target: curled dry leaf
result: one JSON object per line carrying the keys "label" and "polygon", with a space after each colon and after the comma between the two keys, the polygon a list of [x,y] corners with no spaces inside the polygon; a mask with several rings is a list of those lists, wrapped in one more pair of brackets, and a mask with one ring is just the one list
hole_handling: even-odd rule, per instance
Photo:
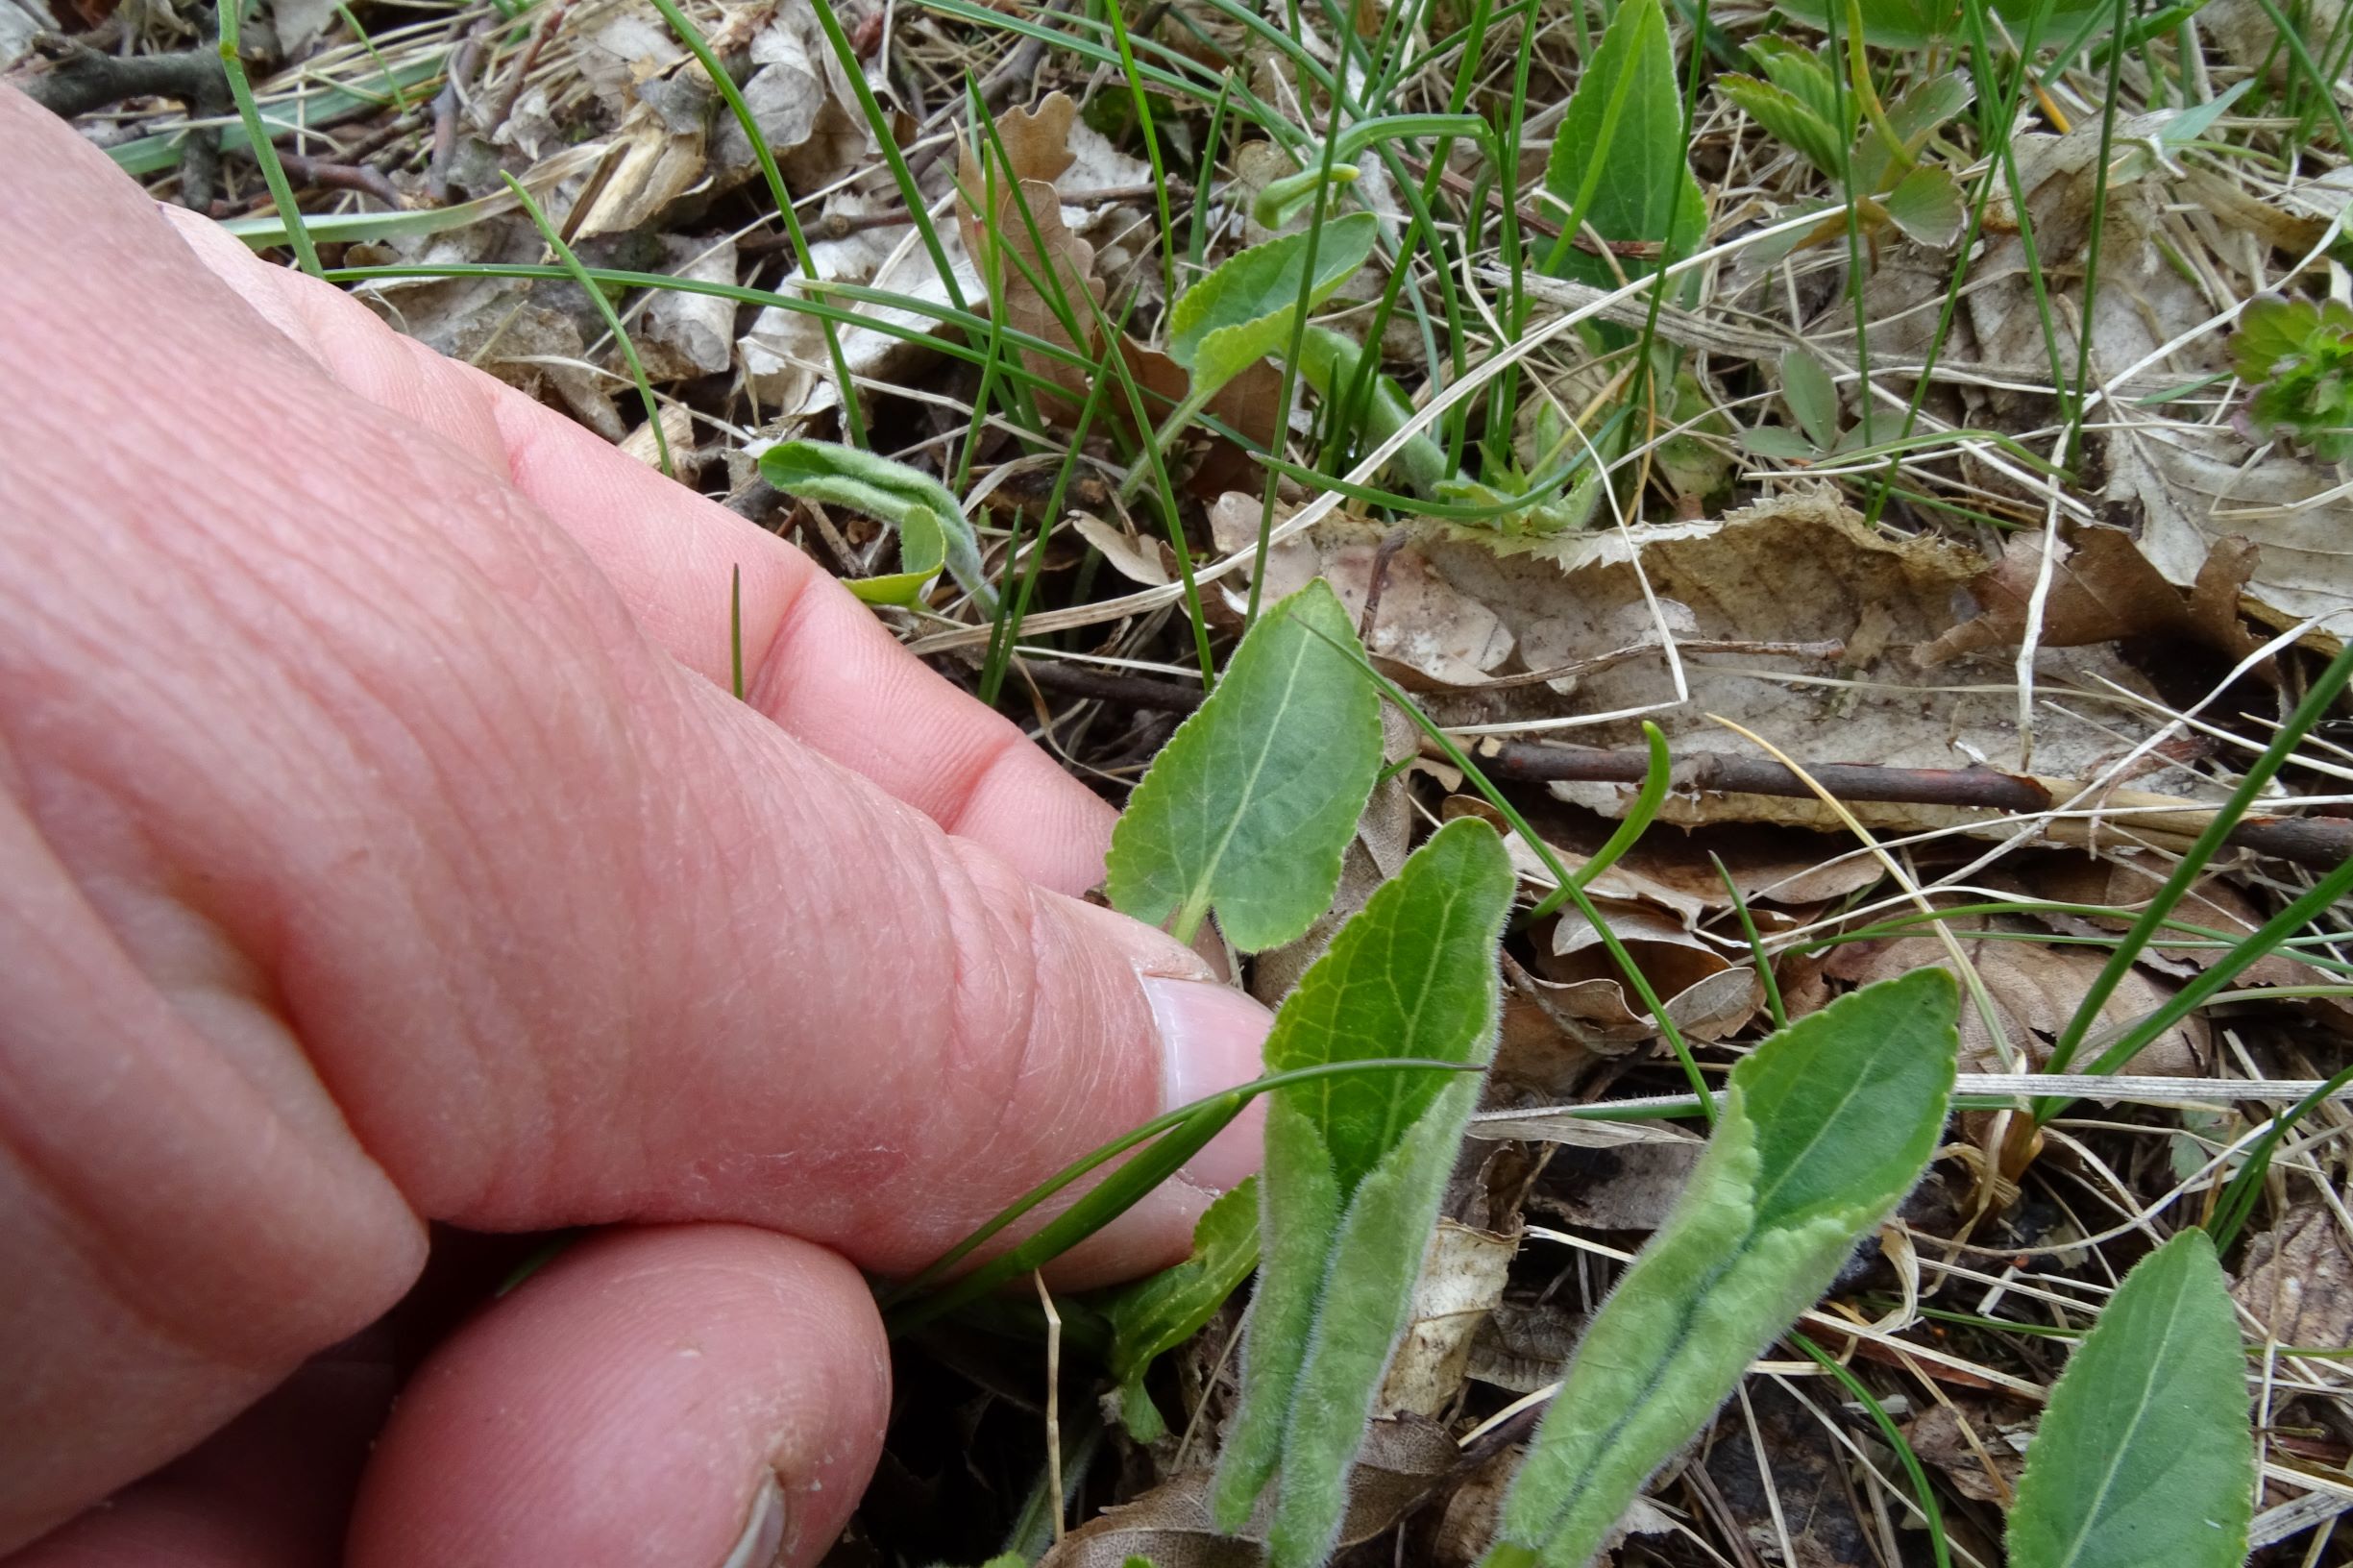
{"label": "curled dry leaf", "polygon": [[[724,372],[733,360],[734,302],[721,296],[664,289],[652,295],[631,334],[649,378],[657,382]],[[673,237],[666,241],[670,272],[680,278],[730,285],[736,282],[737,253],[732,237],[723,234],[705,238]]]}
{"label": "curled dry leaf", "polygon": [[[1737,964],[1716,945],[1692,934],[1671,916],[1637,903],[1596,898],[1596,908],[1619,939],[1680,1032],[1702,1040],[1722,1040],[1740,1030],[1763,1004],[1761,982],[1744,956]],[[1556,919],[1547,953],[1541,950],[1536,959],[1542,989],[1566,1029],[1605,1041],[1645,1040],[1658,1033],[1656,1022],[1624,985],[1598,930],[1572,908]]]}
{"label": "curled dry leaf", "polygon": [[1441,1416],[1458,1402],[1476,1334],[1501,1299],[1519,1242],[1517,1234],[1498,1234],[1441,1218],[1436,1225],[1413,1289],[1409,1325],[1392,1357],[1374,1406],[1376,1415]]}
{"label": "curled dry leaf", "polygon": [[2033,1428],[2031,1413],[1989,1397],[1955,1391],[1948,1396],[1949,1403],[1932,1404],[1903,1430],[1918,1458],[1941,1471],[1961,1495],[1976,1502],[2006,1506],[2012,1501]]}
{"label": "curled dry leaf", "polygon": [[[1094,313],[1104,298],[1104,283],[1095,274],[1093,246],[1068,230],[1054,183],[1074,161],[1067,144],[1077,106],[1067,95],[1056,91],[1035,110],[1017,110],[999,115],[994,124],[1005,160],[984,144],[986,163],[968,140],[959,146],[957,217],[964,245],[1006,326],[1050,342],[1092,355],[1098,338]],[[1080,369],[1031,351],[1022,355],[1026,367],[1063,388],[1071,400],[1051,412],[1066,422],[1074,418],[1089,379]]]}
{"label": "curled dry leaf", "polygon": [[[1943,771],[2013,764],[2021,747],[2016,694],[1996,680],[1922,680],[1912,656],[1954,626],[1956,591],[1986,571],[1981,556],[1939,537],[1882,538],[1826,489],[1788,493],[1711,521],[1575,535],[1553,562],[1447,542],[1425,547],[1433,565],[1458,591],[1492,609],[1517,642],[1517,662],[1532,672],[1565,671],[1553,685],[1519,685],[1430,699],[1443,723],[1491,724],[1650,711],[1681,760],[1706,753],[1754,755],[1751,746],[1710,721],[1717,714],[1760,732],[1802,762],[1851,761]],[[2091,777],[2147,730],[2136,712],[2103,692],[2106,681],[2151,698],[2149,682],[2105,648],[2045,649],[2036,660],[2041,689],[2091,694],[2088,700],[2038,707],[2034,736],[2035,772],[2063,778]],[[1776,822],[1844,832],[1840,820],[1813,799],[1676,791],[1661,813],[1666,822]],[[1853,809],[1874,829],[1914,831],[1984,823],[1986,814],[1954,807],[1871,803]],[[1701,639],[1712,646],[1681,654],[1689,700],[1680,700],[1643,592],[1645,577],[1679,645]],[[1615,816],[1631,794],[1613,784],[1556,783],[1556,797]],[[1634,718],[1579,724],[1577,742],[1621,748],[1642,744]]]}
{"label": "curled dry leaf", "polygon": [[[2064,552],[2054,565],[2038,632],[2039,646],[2060,648],[2152,636],[2182,636],[2204,643],[2235,660],[2258,646],[2239,622],[2240,593],[2255,568],[2256,551],[2243,539],[2218,540],[2199,569],[2192,594],[2185,596],[2162,576],[2121,529],[2084,527],[2062,544]],[[1976,649],[2016,648],[2023,642],[2042,565],[2043,535],[2013,534],[1999,562],[1969,583],[1982,613],[1948,631],[1920,650],[1920,663],[1932,667]]]}
{"label": "curled dry leaf", "polygon": [[2242,1307],[2281,1345],[2338,1350],[2353,1342],[2353,1245],[2336,1213],[2317,1201],[2303,1200],[2274,1228],[2252,1240],[2232,1293]]}
{"label": "curled dry leaf", "polygon": [[[1038,1568],[1123,1568],[1130,1556],[1144,1556],[1157,1568],[1262,1568],[1266,1558],[1263,1543],[1272,1503],[1265,1499],[1243,1529],[1229,1536],[1216,1531],[1210,1516],[1208,1472],[1192,1471],[1179,1475],[1129,1504],[1111,1508],[1063,1538],[1042,1558]],[[1388,1530],[1460,1472],[1463,1462],[1456,1444],[1436,1423],[1411,1415],[1373,1421],[1350,1477],[1348,1506],[1337,1541],[1340,1549],[1369,1540]]]}
{"label": "curled dry leaf", "polygon": [[[1997,1072],[2038,1069],[2048,1061],[2051,1043],[2105,962],[2097,949],[2050,946],[2018,937],[1971,939],[1963,935],[1959,946],[1992,997],[2007,1041],[2021,1059],[2018,1068],[2007,1067],[1981,1017],[1968,1004],[1961,1009],[1960,1063],[1963,1071]],[[1925,937],[1854,943],[1836,950],[1825,969],[1833,978],[1866,984],[1929,967],[1952,968],[1941,943]],[[2145,1076],[2202,1076],[2210,1071],[2213,1061],[2211,1032],[2203,1018],[2193,1016],[2154,1041],[2122,1070]],[[2095,1030],[2124,1028],[2163,1005],[2173,990],[2138,967],[2129,970],[2105,1008]],[[2043,932],[2023,922],[2007,922],[1998,928],[2027,936]]]}
{"label": "curled dry leaf", "polygon": [[[1492,609],[1455,586],[1415,544],[1388,541],[1379,527],[1337,518],[1332,523],[1276,546],[1268,553],[1264,598],[1280,598],[1320,575],[1333,585],[1362,635],[1376,582],[1380,590],[1366,647],[1379,663],[1415,688],[1475,685],[1510,656],[1514,637]],[[1212,508],[1212,530],[1220,550],[1249,549],[1259,529],[1262,502],[1258,495],[1237,491],[1223,494]],[[1228,601],[1238,610],[1249,597],[1246,583],[1225,588]]]}

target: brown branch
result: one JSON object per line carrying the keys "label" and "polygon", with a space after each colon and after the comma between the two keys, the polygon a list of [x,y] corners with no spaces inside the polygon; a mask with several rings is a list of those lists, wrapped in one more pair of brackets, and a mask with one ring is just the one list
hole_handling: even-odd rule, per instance
{"label": "brown branch", "polygon": [[428,163],[427,191],[435,204],[446,204],[450,197],[449,165],[455,152],[458,117],[468,84],[478,65],[489,18],[475,22],[449,59],[444,83],[432,105],[432,150]]}
{"label": "brown branch", "polygon": [[[158,96],[181,103],[192,121],[217,120],[231,112],[233,102],[217,50],[208,48],[150,55],[114,56],[55,34],[41,32],[33,38],[35,48],[54,62],[49,69],[21,83],[29,97],[52,112],[69,119],[127,99]],[[219,191],[219,128],[208,123],[190,126],[183,137],[178,174],[180,202],[200,212],[208,208]]]}
{"label": "brown branch", "polygon": [[[2070,781],[2008,774],[1990,769],[1930,770],[1847,763],[1808,764],[1807,772],[1835,797],[1845,801],[1932,805],[2030,814],[2048,811],[2081,787]],[[1524,783],[1594,782],[1639,785],[1649,772],[1647,752],[1488,739],[1476,743],[1472,757],[1492,779]],[[2353,857],[2353,818],[2250,816],[2232,828],[2226,843],[2274,859],[2328,870]],[[1189,713],[1202,701],[1200,689],[1167,680],[1083,669],[1037,659],[1024,667],[1039,687],[1084,698],[1177,713]],[[1687,755],[1673,767],[1673,786],[1678,792],[1746,794],[1809,799],[1815,792],[1792,771],[1768,759],[1711,752]],[[2129,842],[2139,822],[2170,839],[2196,833],[2213,812],[2200,802],[2133,793],[2111,802],[2137,810],[2103,826],[2118,843]],[[2138,810],[2153,806],[2169,814],[2161,822],[2145,822]]]}
{"label": "brown branch", "polygon": [[371,196],[392,210],[402,210],[404,207],[399,191],[382,172],[368,166],[332,161],[281,152],[280,160],[289,175],[299,182],[322,188],[354,190]]}
{"label": "brown branch", "polygon": [[232,101],[218,54],[209,48],[154,55],[113,56],[54,34],[40,34],[34,40],[36,48],[55,61],[49,69],[21,81],[28,97],[56,114],[69,119],[130,98],[154,97],[172,99],[187,108],[192,117],[225,111]]}
{"label": "brown branch", "polygon": [[[2029,814],[2048,811],[2080,787],[2070,781],[2008,774],[1992,769],[1929,770],[1846,763],[1807,764],[1807,773],[1832,796],[1847,801],[1934,805]],[[1524,782],[1578,781],[1638,784],[1647,774],[1647,757],[1643,752],[1491,740],[1478,745],[1473,755],[1492,777]],[[2353,857],[2353,820],[2322,817],[2250,816],[2233,827],[2225,842],[2267,856],[2326,870]],[[1767,759],[1711,752],[1689,755],[1674,764],[1673,784],[1678,791],[1748,794],[1795,798],[1814,798],[1814,790],[1793,771]],[[2137,808],[2156,805],[2181,820],[2211,820],[2211,809],[2198,802],[2135,794],[2125,802]],[[2126,815],[2107,825],[2120,840],[2130,837],[2138,817]],[[2172,838],[2186,821],[2167,821],[2160,830]]]}

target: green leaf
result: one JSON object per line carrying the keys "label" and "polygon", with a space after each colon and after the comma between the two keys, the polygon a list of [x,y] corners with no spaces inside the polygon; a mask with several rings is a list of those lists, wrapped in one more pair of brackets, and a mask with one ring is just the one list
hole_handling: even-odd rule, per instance
{"label": "green leaf", "polygon": [[1725,73],[1716,78],[1716,89],[1780,141],[1791,147],[1826,177],[1839,179],[1839,153],[1843,140],[1825,118],[1781,86],[1738,73]]}
{"label": "green leaf", "polygon": [[1889,219],[1910,239],[1928,248],[1941,249],[1952,245],[1959,235],[1966,217],[1963,195],[1953,176],[1941,166],[1924,163],[1914,168],[1879,200]]}
{"label": "green leaf", "polygon": [[1967,76],[1955,71],[1913,84],[1887,107],[1887,126],[1895,135],[1897,149],[1875,131],[1861,137],[1853,149],[1849,169],[1856,190],[1873,195],[1886,189],[1900,165],[1896,150],[1900,148],[1904,162],[1918,156],[1939,127],[1968,108],[1974,98],[1974,87]]}
{"label": "green leaf", "polygon": [[[1752,50],[1770,81],[1811,111],[1829,130],[1838,143],[1851,143],[1860,125],[1860,101],[1818,55],[1777,38],[1761,37],[1752,41]],[[1833,147],[1830,163],[1834,169],[1837,155]]]}
{"label": "green leaf", "polygon": [[[1236,1529],[1280,1469],[1269,1548],[1275,1568],[1314,1568],[1328,1557],[1345,1508],[1347,1473],[1363,1439],[1377,1387],[1409,1318],[1411,1290],[1480,1080],[1471,1073],[1393,1073],[1330,1077],[1276,1091],[1268,1111],[1263,1262],[1244,1346],[1241,1406],[1228,1433],[1212,1497],[1220,1528]],[[1390,1055],[1482,1066],[1491,1054],[1500,997],[1495,954],[1515,881],[1500,838],[1483,821],[1465,817],[1439,829],[1339,932],[1281,1009],[1265,1047],[1267,1064],[1289,1067]]]}
{"label": "green leaf", "polygon": [[2244,1364],[2234,1310],[2211,1240],[2202,1230],[2191,1230],[2155,1250],[2129,1272],[2055,1386],[2032,1445],[2008,1525],[2007,1545],[2011,1568],[2237,1568],[2248,1551],[2255,1468]]}
{"label": "green leaf", "polygon": [[[1298,370],[1327,404],[1350,391],[1358,379],[1364,351],[1352,337],[1320,326],[1309,326],[1303,337]],[[1413,408],[1396,380],[1376,372],[1372,379],[1370,396],[1361,413],[1361,439],[1367,448],[1387,441],[1412,418]],[[1417,494],[1427,497],[1451,476],[1443,450],[1426,434],[1415,434],[1390,459]]]}
{"label": "green leaf", "polygon": [[[1170,313],[1169,355],[1192,373],[1191,398],[1199,400],[1268,354],[1287,352],[1307,267],[1307,250],[1315,233],[1304,233],[1284,236],[1238,253],[1181,297]],[[1307,291],[1310,309],[1329,297],[1369,258],[1377,233],[1377,217],[1359,211],[1329,221],[1318,232],[1312,286]]]}
{"label": "green leaf", "polygon": [[1589,1329],[1507,1497],[1492,1568],[1584,1568],[1646,1481],[1727,1399],[1754,1356],[1825,1290],[1854,1246],[1917,1180],[1940,1136],[1955,1073],[1957,990],[1943,969],[1925,969],[1857,992],[1773,1035],[1733,1071],[1715,1134],[1668,1220],[1632,1264]]}
{"label": "green leaf", "polygon": [[1819,452],[1826,453],[1834,446],[1839,436],[1841,404],[1833,380],[1816,355],[1806,349],[1794,346],[1783,353],[1780,363],[1783,401]]}
{"label": "green leaf", "polygon": [[1259,1262],[1257,1178],[1253,1177],[1216,1199],[1195,1224],[1191,1256],[1182,1262],[1115,1292],[1104,1303],[1113,1337],[1107,1365],[1121,1386],[1122,1417],[1132,1436],[1148,1443],[1164,1433],[1164,1425],[1143,1384],[1153,1360],[1188,1339],[1209,1321]]}
{"label": "green leaf", "polygon": [[[1556,205],[1548,215],[1590,229],[1607,240],[1661,243],[1678,254],[1687,253],[1704,233],[1707,218],[1704,197],[1688,165],[1675,54],[1660,0],[1625,0],[1610,22],[1556,132],[1544,183]],[[1544,270],[1600,286],[1617,287],[1620,267],[1630,279],[1655,268],[1638,258],[1595,257],[1572,245],[1567,228],[1546,257]]]}
{"label": "green leaf", "polygon": [[759,467],[764,480],[779,491],[847,507],[898,527],[902,572],[846,583],[859,598],[874,603],[911,603],[944,566],[986,613],[993,613],[996,599],[983,570],[971,529],[952,493],[923,472],[867,451],[836,443],[799,440],[778,443],[761,455]]}
{"label": "green leaf", "polygon": [[[1862,0],[1860,11],[1864,41],[1873,46],[1895,49],[1923,48],[1950,36],[1964,13],[1959,0]],[[2071,37],[2087,23],[2113,12],[2108,0],[2052,0],[2039,38],[2043,45]],[[2022,33],[2041,0],[1994,0],[1989,9],[2006,22],[2014,36]],[[1777,10],[1819,28],[1826,28],[1824,0],[1777,0]],[[1841,7],[1841,34],[1845,32],[1843,0],[1831,0]]]}
{"label": "green leaf", "polygon": [[1820,461],[1826,453],[1799,431],[1782,426],[1760,426],[1745,429],[1738,437],[1741,448],[1753,455],[1793,462]]}
{"label": "green leaf", "polygon": [[2285,431],[2308,443],[2318,456],[2329,461],[2353,460],[2353,308],[2332,299],[2323,303],[2265,297],[2247,305],[2232,343],[2235,366],[2244,380],[2264,379],[2249,401],[2247,423],[2266,437]]}
{"label": "green leaf", "polygon": [[1269,609],[1242,641],[1216,688],[1156,757],[1113,834],[1107,891],[1115,909],[1152,924],[1167,920],[1185,941],[1213,907],[1225,936],[1243,951],[1258,951],[1294,940],[1331,905],[1346,850],[1381,764],[1380,697],[1349,655],[1358,646],[1349,615],[1327,584],[1319,578]]}

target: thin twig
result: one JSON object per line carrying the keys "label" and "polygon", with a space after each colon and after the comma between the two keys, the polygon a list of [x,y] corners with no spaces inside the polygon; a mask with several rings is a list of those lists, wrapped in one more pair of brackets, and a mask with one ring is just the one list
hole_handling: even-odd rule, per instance
{"label": "thin twig", "polygon": [[[1856,802],[1932,805],[2030,814],[2049,811],[2079,791],[2073,782],[1975,768],[1957,770],[1912,769],[1851,763],[1807,764],[1807,771],[1838,799]],[[1492,777],[1520,782],[1592,782],[1638,784],[1648,775],[1648,752],[1484,739],[1472,753]],[[2261,816],[2243,821],[2228,836],[2230,845],[2286,862],[2326,870],[2353,857],[2353,820],[2331,817]],[[1026,671],[1041,688],[1129,707],[1186,713],[1199,705],[1201,691],[1170,681],[1081,669],[1045,659],[1027,662]],[[1674,784],[1678,792],[1743,794],[1805,799],[1814,794],[1795,772],[1766,759],[1718,752],[1688,753],[1675,764]],[[2123,841],[2140,813],[2153,810],[2195,820],[2211,816],[2211,807],[2197,801],[2135,794],[2124,803],[2133,811],[2109,824]],[[2163,830],[2172,834],[2180,824],[2168,821]]]}
{"label": "thin twig", "polygon": [[371,196],[391,210],[403,210],[404,204],[397,188],[381,171],[365,165],[331,161],[281,152],[280,161],[288,174],[299,182],[323,188],[354,190]]}

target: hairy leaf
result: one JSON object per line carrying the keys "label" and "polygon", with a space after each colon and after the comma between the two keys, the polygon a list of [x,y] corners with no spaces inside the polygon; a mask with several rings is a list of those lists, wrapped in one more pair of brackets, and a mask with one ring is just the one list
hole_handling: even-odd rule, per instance
{"label": "hairy leaf", "polygon": [[2233,1307],[2211,1240],[2203,1230],[2191,1230],[2161,1246],[2130,1271],[2056,1384],[2032,1445],[2006,1532],[2011,1568],[2236,1568],[2247,1554],[2255,1472],[2244,1363]]}
{"label": "hairy leaf", "polygon": [[1926,968],[1855,992],[1775,1034],[1733,1071],[1717,1129],[1670,1218],[1637,1258],[1586,1334],[1508,1495],[1490,1568],[1583,1568],[1646,1481],[1727,1398],[1755,1354],[1820,1295],[1855,1245],[1919,1178],[1941,1131],[1955,1072],[1957,992],[1946,971]]}
{"label": "hairy leaf", "polygon": [[995,600],[981,564],[971,530],[954,496],[936,480],[912,467],[860,449],[836,443],[797,440],[772,446],[759,459],[762,478],[778,491],[849,508],[895,526],[900,534],[901,573],[849,581],[846,585],[869,603],[910,603],[944,566],[984,610],[993,612]]}
{"label": "hairy leaf", "polygon": [[1170,919],[1183,938],[1213,908],[1226,937],[1245,952],[1294,941],[1331,904],[1344,855],[1381,764],[1380,698],[1350,654],[1358,647],[1349,615],[1320,578],[1270,608],[1246,636],[1214,691],[1156,757],[1114,832],[1107,888],[1115,908],[1153,924]]}
{"label": "hairy leaf", "polygon": [[[1274,1568],[1314,1568],[1328,1556],[1342,1520],[1348,1470],[1361,1444],[1380,1381],[1409,1318],[1411,1290],[1479,1081],[1473,1073],[1387,1073],[1323,1079],[1277,1091],[1268,1112],[1262,1270],[1244,1348],[1241,1403],[1222,1454],[1213,1500],[1221,1526],[1238,1528],[1279,1468],[1270,1548]],[[1481,1066],[1492,1051],[1499,994],[1495,952],[1514,887],[1508,857],[1491,827],[1467,817],[1439,829],[1345,926],[1282,1007],[1264,1050],[1270,1068],[1388,1055]]]}
{"label": "hairy leaf", "polygon": [[[1707,226],[1704,197],[1688,165],[1674,49],[1660,0],[1625,0],[1609,24],[1556,132],[1544,184],[1564,222],[1571,216],[1607,240],[1662,243],[1679,254],[1689,252]],[[1607,288],[1652,268],[1636,258],[1596,257],[1572,246],[1565,232],[1558,242],[1544,240],[1546,271]]]}
{"label": "hairy leaf", "polygon": [[1369,257],[1377,233],[1377,217],[1359,211],[1329,221],[1319,231],[1287,235],[1238,253],[1181,297],[1171,311],[1168,354],[1192,374],[1192,397],[1201,398],[1265,355],[1288,351],[1311,242],[1315,243],[1314,279],[1306,295],[1310,309],[1331,296]]}
{"label": "hairy leaf", "polygon": [[1110,1374],[1121,1384],[1122,1417],[1133,1437],[1148,1443],[1165,1432],[1164,1424],[1143,1384],[1154,1359],[1183,1343],[1207,1323],[1257,1264],[1259,1256],[1257,1178],[1253,1177],[1217,1198],[1196,1222],[1191,1254],[1186,1261],[1116,1292],[1106,1305],[1113,1339],[1108,1359]]}

